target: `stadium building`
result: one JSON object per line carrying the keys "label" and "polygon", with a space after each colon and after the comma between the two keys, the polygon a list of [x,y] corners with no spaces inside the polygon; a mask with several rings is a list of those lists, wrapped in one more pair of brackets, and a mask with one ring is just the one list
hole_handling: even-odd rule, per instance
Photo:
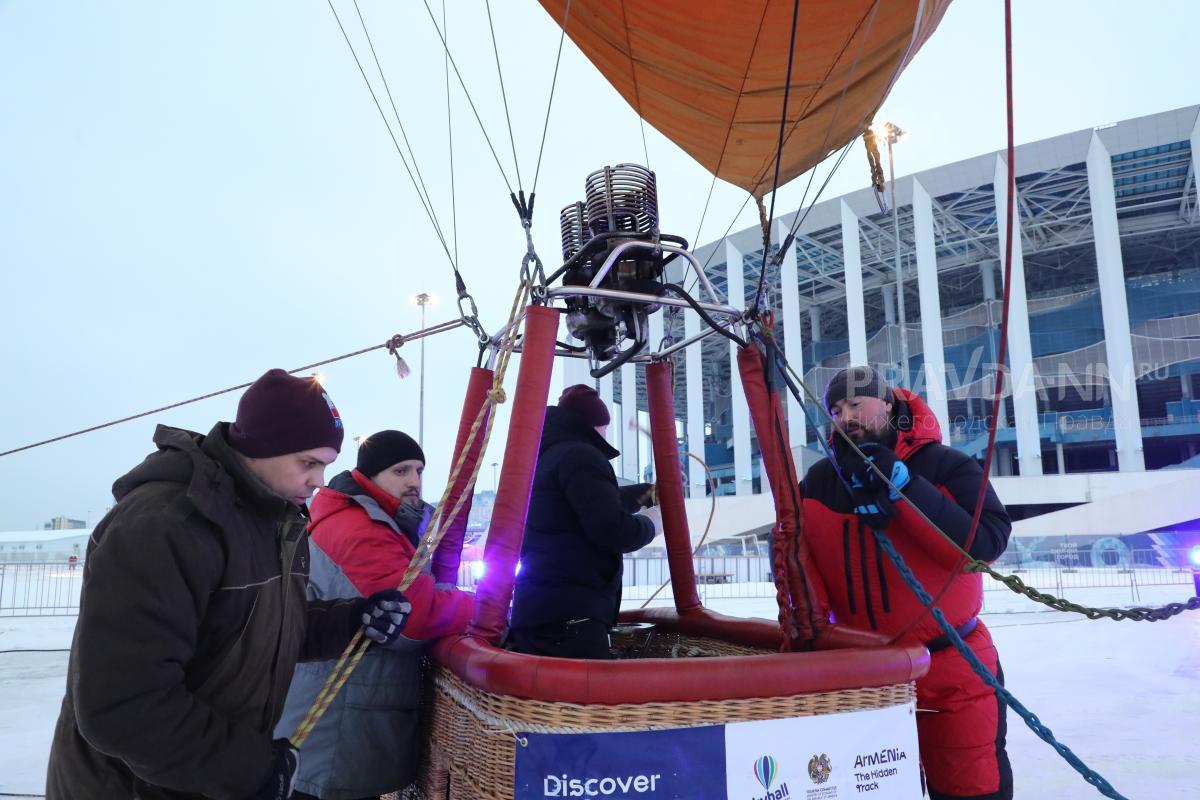
{"label": "stadium building", "polygon": [[[1005,407],[999,420],[993,483],[1017,520],[1017,537],[1077,537],[1118,552],[1129,535],[1155,531],[1154,544],[1183,545],[1200,516],[1200,215],[1195,177],[1200,144],[1198,105],[1019,145],[1015,157],[1016,210]],[[1003,289],[1007,167],[1001,151],[896,179],[896,217],[870,187],[776,219],[772,240],[778,244],[795,225],[793,242],[765,278],[787,359],[817,396],[837,368],[867,362],[925,396],[940,420],[946,442],[982,459],[985,449],[999,339]],[[762,529],[771,520],[770,501],[759,479],[757,446],[728,340],[713,335],[679,359],[676,384],[681,440],[690,452],[702,454],[720,483],[723,528],[718,537]],[[764,259],[761,228],[753,226],[695,251],[712,283],[735,305],[751,302]],[[619,472],[631,481],[645,478],[648,454],[629,439],[636,406],[646,407],[638,367],[628,365],[598,385],[623,410],[611,434],[624,448]],[[829,435],[815,404],[787,400],[789,432],[801,470],[821,456],[816,437]],[[665,323],[676,340],[699,329],[699,321],[691,314]],[[693,497],[704,496],[704,471],[688,466]],[[656,314],[651,343],[657,343],[664,323]]]}

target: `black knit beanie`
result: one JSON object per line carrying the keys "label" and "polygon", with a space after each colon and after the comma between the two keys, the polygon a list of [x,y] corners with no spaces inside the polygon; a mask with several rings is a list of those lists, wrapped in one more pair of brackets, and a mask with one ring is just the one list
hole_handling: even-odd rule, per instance
{"label": "black knit beanie", "polygon": [[873,397],[889,402],[894,401],[891,388],[883,377],[875,370],[868,366],[852,366],[838,372],[830,381],[825,391],[824,404],[826,409],[831,410],[836,403],[849,397]]}
{"label": "black knit beanie", "polygon": [[425,456],[421,447],[411,436],[396,430],[383,430],[368,437],[360,442],[357,457],[356,469],[368,478],[372,478],[397,463],[409,460],[418,460],[425,463]]}

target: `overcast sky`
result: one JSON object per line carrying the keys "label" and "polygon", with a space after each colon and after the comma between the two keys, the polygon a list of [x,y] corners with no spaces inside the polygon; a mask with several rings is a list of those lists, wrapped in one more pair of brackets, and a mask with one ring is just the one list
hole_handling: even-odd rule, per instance
{"label": "overcast sky", "polygon": [[[374,344],[420,326],[410,295],[428,290],[443,300],[430,311],[430,323],[454,317],[452,272],[325,1],[175,3],[0,1],[0,374],[0,451],[251,380],[270,367],[295,367]],[[1187,0],[1019,0],[1015,4],[1016,136],[1021,143],[1198,102],[1191,52],[1200,6]],[[896,150],[900,176],[1000,148],[1004,143],[1002,3],[998,0],[955,0],[941,26],[900,80],[882,113],[912,134]],[[33,529],[59,513],[94,522],[111,502],[110,483],[148,453],[157,422],[203,431],[235,414],[237,393],[0,459],[0,530]],[[567,40],[538,188],[535,242],[551,270],[558,257],[557,209],[581,196],[585,174],[608,163],[645,160],[637,117]],[[452,238],[446,94],[441,45],[422,2],[359,1],[442,226]],[[497,328],[510,305],[525,244],[502,178],[457,87],[452,94],[459,263],[488,328]],[[559,29],[534,0],[493,2],[522,183],[532,184]],[[417,432],[417,375],[400,382],[386,353],[380,350],[323,370],[351,437],[390,427]],[[426,395],[427,495],[441,491],[475,343],[459,330],[428,341]],[[515,176],[482,0],[449,0],[449,43],[511,181]],[[649,159],[658,176],[664,231],[694,238],[711,176],[648,126]],[[720,237],[745,197],[738,189],[718,184],[699,242]],[[867,185],[866,161],[856,146],[827,191],[827,198]],[[335,3],[362,56],[370,57],[352,3]],[[803,179],[781,192],[778,209],[793,211]],[[499,460],[506,431],[500,426],[486,461]],[[421,362],[416,344],[403,351],[414,372]],[[352,443],[335,467],[353,466]],[[491,469],[483,470],[480,488],[491,488]],[[752,224],[752,205],[734,229]]]}

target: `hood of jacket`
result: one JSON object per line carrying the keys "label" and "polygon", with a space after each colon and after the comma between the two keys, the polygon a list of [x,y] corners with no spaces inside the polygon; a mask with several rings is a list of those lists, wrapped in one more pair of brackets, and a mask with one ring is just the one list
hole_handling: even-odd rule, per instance
{"label": "hood of jacket", "polygon": [[[893,388],[892,422],[896,433],[895,441],[887,443],[901,460],[906,460],[925,446],[942,442],[942,434],[938,420],[927,403],[917,394],[905,389]],[[833,431],[828,441],[834,451],[838,452],[841,438]]]}
{"label": "hood of jacket", "polygon": [[114,497],[118,501],[143,484],[155,482],[185,484],[188,497],[200,512],[216,524],[225,524],[236,503],[247,505],[268,516],[275,517],[298,509],[294,503],[274,493],[251,472],[239,454],[229,445],[227,437],[228,423],[218,422],[206,436],[184,429],[158,425],[152,440],[158,449],[139,464],[114,482],[112,489]]}
{"label": "hood of jacket", "polygon": [[546,411],[539,456],[543,454],[552,446],[565,442],[578,442],[592,446],[601,452],[605,460],[611,460],[619,456],[620,452],[615,448],[579,415],[574,412],[551,405]]}

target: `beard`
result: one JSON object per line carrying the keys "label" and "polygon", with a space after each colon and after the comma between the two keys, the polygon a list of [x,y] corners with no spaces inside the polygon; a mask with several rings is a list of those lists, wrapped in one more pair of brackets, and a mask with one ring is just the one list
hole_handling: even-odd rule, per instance
{"label": "beard", "polygon": [[895,440],[896,434],[889,420],[885,420],[877,425],[863,425],[855,422],[843,427],[846,434],[855,444],[874,443],[889,445]]}

